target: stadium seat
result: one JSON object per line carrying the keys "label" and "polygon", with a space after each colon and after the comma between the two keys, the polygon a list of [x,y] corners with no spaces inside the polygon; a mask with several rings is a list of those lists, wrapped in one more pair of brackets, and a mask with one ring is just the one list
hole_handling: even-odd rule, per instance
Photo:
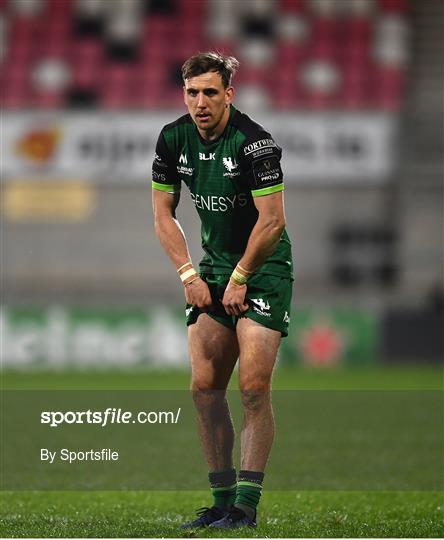
{"label": "stadium seat", "polygon": [[9,0],[8,5],[12,12],[20,16],[30,17],[41,15],[45,8],[45,4],[44,0]]}
{"label": "stadium seat", "polygon": [[249,37],[242,40],[239,47],[239,55],[242,65],[250,69],[260,68],[264,69],[272,66],[274,59],[274,48],[272,44],[269,40],[261,38],[251,38]]}
{"label": "stadium seat", "polygon": [[371,103],[370,99],[371,93],[372,72],[370,67],[359,63],[355,66],[351,66],[347,69],[343,69],[343,85],[341,94],[342,98],[342,103],[345,109],[354,110],[365,109],[369,107]]}
{"label": "stadium seat", "polygon": [[270,109],[271,99],[264,85],[260,84],[256,85],[252,84],[247,84],[245,85],[240,85],[236,93],[236,103],[242,110],[249,111],[264,111]]}
{"label": "stadium seat", "polygon": [[100,72],[99,66],[95,64],[89,65],[77,65],[73,71],[72,78],[72,82],[73,86],[84,89],[89,88],[93,89],[99,86],[99,82],[101,77]]}
{"label": "stadium seat", "polygon": [[303,17],[289,13],[291,14],[281,14],[278,18],[276,24],[276,31],[278,39],[285,43],[295,46],[296,44],[303,43],[308,39],[310,32],[310,27],[306,19]]}
{"label": "stadium seat", "polygon": [[405,70],[393,67],[377,66],[375,70],[375,77],[378,81],[377,91],[376,94],[378,98],[378,105],[383,109],[391,111],[399,110],[402,104],[402,98],[405,88]]}
{"label": "stadium seat", "polygon": [[31,77],[33,86],[36,91],[46,94],[54,94],[65,90],[71,79],[71,71],[69,65],[61,58],[44,58],[35,63],[32,70]]}
{"label": "stadium seat", "polygon": [[408,11],[408,0],[379,0],[379,7],[382,12],[387,12],[404,13]]}
{"label": "stadium seat", "polygon": [[59,108],[65,104],[65,94],[62,92],[37,92],[30,96],[30,101],[31,105],[39,108],[48,109],[52,109]]}
{"label": "stadium seat", "polygon": [[255,103],[271,101],[278,109],[342,107],[347,110],[368,109],[399,110],[404,100],[409,33],[407,0],[278,0],[251,0],[244,2],[213,0],[164,0],[136,1],[114,0],[114,10],[110,13],[108,0],[0,0],[7,9],[2,27],[6,26],[3,69],[4,92],[3,107],[12,108],[23,106],[64,107],[63,95],[47,89],[36,93],[31,84],[34,66],[51,59],[64,59],[71,72],[68,100],[94,104],[97,91],[99,105],[107,108],[130,107],[154,108],[172,103],[181,106],[180,67],[184,59],[199,50],[215,49],[239,57],[242,67],[234,80],[240,88],[245,87]]}
{"label": "stadium seat", "polygon": [[306,0],[280,0],[279,3],[280,10],[285,14],[290,13],[299,13],[304,11]]}

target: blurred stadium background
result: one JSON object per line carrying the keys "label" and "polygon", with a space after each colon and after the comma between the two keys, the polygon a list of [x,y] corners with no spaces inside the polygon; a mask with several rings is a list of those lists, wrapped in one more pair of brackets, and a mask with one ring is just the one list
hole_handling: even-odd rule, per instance
{"label": "blurred stadium background", "polygon": [[[150,203],[150,169],[159,128],[185,112],[181,92],[180,65],[198,50],[215,49],[238,56],[242,67],[235,78],[236,106],[266,126],[283,148],[288,230],[293,242],[296,272],[292,332],[281,348],[282,364],[326,366],[404,362],[442,362],[444,309],[443,274],[443,114],[444,2],[431,0],[66,0],[0,0],[2,143],[2,361],[7,368],[187,366],[182,287],[154,234]],[[199,225],[188,194],[183,192],[179,213],[195,263],[200,259]]]}

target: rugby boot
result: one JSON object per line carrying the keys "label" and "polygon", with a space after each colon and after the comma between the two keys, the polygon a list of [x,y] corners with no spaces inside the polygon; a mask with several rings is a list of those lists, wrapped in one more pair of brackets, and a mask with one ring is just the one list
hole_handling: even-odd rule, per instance
{"label": "rugby boot", "polygon": [[198,517],[194,520],[186,523],[180,526],[180,530],[181,529],[204,528],[210,526],[212,523],[222,519],[227,513],[227,510],[224,510],[215,506],[211,507],[205,507],[199,508],[196,512]]}

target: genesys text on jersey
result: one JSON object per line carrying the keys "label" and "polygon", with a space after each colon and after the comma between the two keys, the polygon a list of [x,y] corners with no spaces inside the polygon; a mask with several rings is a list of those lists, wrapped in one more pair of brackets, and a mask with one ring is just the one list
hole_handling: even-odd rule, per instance
{"label": "genesys text on jersey", "polygon": [[247,197],[246,193],[241,193],[231,196],[226,196],[208,195],[206,196],[190,192],[191,197],[197,209],[208,210],[214,212],[224,212],[234,209],[236,205],[243,208],[247,203]]}

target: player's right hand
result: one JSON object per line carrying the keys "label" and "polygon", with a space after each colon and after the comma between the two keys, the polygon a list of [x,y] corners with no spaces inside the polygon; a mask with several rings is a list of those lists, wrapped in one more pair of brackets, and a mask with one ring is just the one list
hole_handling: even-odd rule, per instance
{"label": "player's right hand", "polygon": [[206,282],[200,278],[198,278],[188,285],[184,287],[185,296],[187,303],[197,307],[204,312],[213,310],[211,295],[208,286]]}

